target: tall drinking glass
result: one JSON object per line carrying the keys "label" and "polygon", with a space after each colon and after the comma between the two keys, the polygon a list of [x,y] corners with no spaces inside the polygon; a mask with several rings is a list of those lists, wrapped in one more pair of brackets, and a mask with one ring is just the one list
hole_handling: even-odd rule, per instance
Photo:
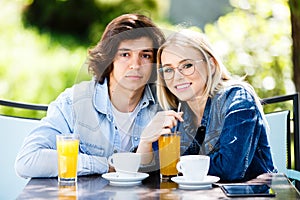
{"label": "tall drinking glass", "polygon": [[77,181],[77,164],[79,149],[79,135],[77,134],[63,134],[61,135],[57,135],[56,138],[58,157],[58,179],[59,183],[64,183],[68,184],[69,183],[71,184]]}
{"label": "tall drinking glass", "polygon": [[76,200],[78,199],[77,188],[77,184],[75,181],[74,184],[68,184],[60,183],[59,181],[58,188],[58,199],[61,200]]}
{"label": "tall drinking glass", "polygon": [[162,179],[169,179],[172,177],[176,176],[178,173],[177,168],[176,170],[176,165],[179,160],[180,156],[180,132],[176,132],[174,133],[161,135],[158,141],[159,145],[159,152],[160,170],[160,174]]}

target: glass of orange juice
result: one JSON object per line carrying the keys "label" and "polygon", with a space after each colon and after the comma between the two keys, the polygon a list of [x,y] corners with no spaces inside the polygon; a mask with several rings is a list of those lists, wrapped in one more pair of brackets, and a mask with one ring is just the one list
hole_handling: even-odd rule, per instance
{"label": "glass of orange juice", "polygon": [[174,176],[177,176],[178,172],[176,168],[176,165],[179,160],[180,156],[180,132],[177,132],[173,133],[161,135],[158,141],[159,145],[159,152],[160,170],[160,174],[162,179],[169,179]]}
{"label": "glass of orange juice", "polygon": [[66,184],[59,182],[58,187],[58,199],[61,200],[76,200],[78,199],[77,188],[77,183],[75,182],[72,184]]}
{"label": "glass of orange juice", "polygon": [[62,134],[56,136],[56,140],[58,156],[58,181],[61,183],[73,183],[77,181],[77,164],[79,149],[79,135],[77,134]]}

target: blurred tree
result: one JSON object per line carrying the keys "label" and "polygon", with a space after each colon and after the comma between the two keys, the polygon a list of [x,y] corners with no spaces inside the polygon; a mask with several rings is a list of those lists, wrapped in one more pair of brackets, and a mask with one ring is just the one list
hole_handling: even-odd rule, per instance
{"label": "blurred tree", "polygon": [[230,1],[235,10],[219,18],[215,24],[210,24],[205,27],[205,32],[213,42],[215,47],[223,58],[226,65],[232,73],[242,76],[246,75],[247,81],[251,83],[261,98],[272,96],[281,95],[288,93],[294,92],[294,85],[291,80],[292,74],[291,49],[292,44],[291,35],[291,26],[289,18],[289,8],[287,0],[248,0],[244,1],[234,0]]}
{"label": "blurred tree", "polygon": [[[162,6],[157,5],[158,0],[94,0],[96,1],[88,0],[84,1],[80,0],[51,0],[47,1],[35,0],[20,0],[16,1],[6,0],[0,0],[0,8],[1,6],[0,18],[0,98],[24,102],[48,104],[56,98],[64,90],[77,82],[91,78],[87,73],[87,68],[85,62],[88,47],[93,45],[100,39],[102,32],[109,21],[119,15],[124,13],[135,12],[142,13],[156,20],[162,13]],[[41,117],[37,113],[27,112],[0,107],[0,113],[26,116],[33,117]],[[93,1],[96,7],[88,9],[86,8],[84,3],[89,6],[93,7]],[[32,5],[36,6],[34,11],[31,10],[35,15],[29,11]],[[91,15],[99,9],[96,16]],[[26,17],[28,17],[35,22],[29,21]],[[34,23],[39,20],[41,25]],[[88,20],[83,18],[88,15]],[[35,5],[38,1],[39,6]],[[66,12],[66,16],[62,15]]]}
{"label": "blurred tree", "polygon": [[[84,62],[86,55],[86,47],[92,45],[98,41],[106,24],[115,17],[125,12],[139,12],[151,17],[157,22],[162,19],[156,18],[156,12],[163,10],[156,2],[162,2],[157,0],[85,0],[87,6],[95,5],[95,8],[87,9],[83,0],[27,0],[22,2],[33,2],[24,8],[24,4],[20,5],[22,1],[0,0],[1,9],[0,16],[4,17],[0,21],[0,42],[0,96],[7,99],[46,104],[54,100],[62,90],[85,78],[82,74],[86,73]],[[248,80],[262,98],[294,92],[294,85],[291,80],[292,70],[291,49],[292,43],[291,36],[290,9],[287,0],[230,0],[234,10],[224,16],[220,17],[216,23],[210,24],[205,27],[205,32],[224,59],[225,64],[233,74],[246,75]],[[83,26],[84,22],[79,22],[87,15],[91,15],[99,9],[96,16],[88,18],[89,23]],[[19,21],[21,10],[27,27],[38,27],[38,33],[36,28],[24,28]],[[78,26],[85,27],[78,30],[74,28],[66,28],[74,22],[78,22]],[[44,6],[39,5],[35,11],[29,10],[38,2]],[[165,21],[164,26],[170,30],[175,28]],[[60,24],[61,29],[55,28],[55,22]],[[11,5],[16,5],[16,9],[12,13]],[[44,22],[39,25],[34,21],[40,20]],[[64,10],[64,8],[72,8],[71,12]],[[54,22],[54,27],[47,27]],[[30,12],[36,13],[34,18]],[[82,9],[90,11],[85,13]],[[61,17],[65,12],[67,16]],[[77,46],[84,43],[85,46]]]}
{"label": "blurred tree", "polygon": [[293,44],[293,52],[292,56],[293,64],[293,79],[295,83],[296,89],[298,91],[300,91],[300,0],[289,0],[289,4],[291,13],[292,36]]}
{"label": "blurred tree", "polygon": [[[33,0],[31,4],[27,5],[24,9],[23,14],[23,21],[26,26],[35,26],[42,32],[49,32],[52,34],[57,35],[57,39],[59,39],[61,35],[71,37],[80,44],[88,45],[97,42],[106,25],[115,17],[122,14],[132,12],[149,12],[142,14],[150,15],[149,10],[151,10],[151,17],[157,17],[158,11],[157,0],[117,0],[113,1],[95,0]],[[67,42],[62,37],[61,42]]]}
{"label": "blurred tree", "polygon": [[70,34],[77,38],[78,40],[82,41],[86,41],[89,31],[90,25],[96,21],[98,9],[94,1],[79,0],[73,1],[64,1],[50,0],[46,1],[40,0],[34,0],[24,11],[24,21],[26,25],[33,25],[38,27],[42,31],[48,30],[54,33],[65,34]]}

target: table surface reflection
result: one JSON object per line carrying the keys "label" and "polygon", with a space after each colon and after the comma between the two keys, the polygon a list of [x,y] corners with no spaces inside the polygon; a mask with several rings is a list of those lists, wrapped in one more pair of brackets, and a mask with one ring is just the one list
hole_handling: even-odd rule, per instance
{"label": "table surface reflection", "polygon": [[[213,185],[213,187],[209,189],[197,190],[185,190],[179,189],[177,184],[171,181],[163,182],[160,181],[159,173],[155,172],[151,172],[149,177],[142,181],[142,184],[135,186],[111,186],[107,180],[101,177],[101,175],[84,176],[78,177],[77,185],[70,187],[62,187],[58,185],[57,178],[35,178],[31,179],[17,199],[69,199],[67,200],[76,199],[101,199],[118,200],[128,199],[132,200],[139,199],[170,199],[175,200],[198,199],[196,198],[205,199],[229,199],[218,186],[220,184]],[[272,187],[277,193],[275,198],[268,198],[271,199],[283,199],[287,200],[292,199],[300,199],[299,193],[284,174],[264,174],[255,179],[247,182],[255,184],[266,183]],[[250,198],[233,198],[236,199],[256,199],[252,197]],[[257,199],[269,199],[265,197],[257,197]]]}

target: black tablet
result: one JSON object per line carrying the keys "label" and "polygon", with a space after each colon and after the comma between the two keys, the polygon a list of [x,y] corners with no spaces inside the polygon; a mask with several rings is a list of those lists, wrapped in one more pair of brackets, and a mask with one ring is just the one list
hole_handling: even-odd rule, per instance
{"label": "black tablet", "polygon": [[258,185],[252,184],[254,185],[248,184],[236,184],[232,185],[222,185],[221,188],[226,195],[226,196],[231,197],[248,197],[250,196],[255,197],[253,196],[262,197],[275,197],[276,194],[274,190],[267,185],[266,184]]}

